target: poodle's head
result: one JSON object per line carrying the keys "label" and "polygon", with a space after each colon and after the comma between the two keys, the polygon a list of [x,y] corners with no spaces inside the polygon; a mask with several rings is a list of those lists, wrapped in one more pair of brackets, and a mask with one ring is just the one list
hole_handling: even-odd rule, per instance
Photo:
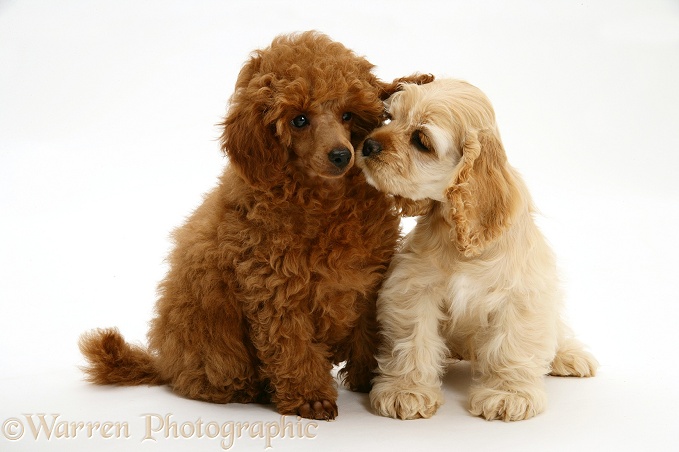
{"label": "poodle's head", "polygon": [[222,148],[243,178],[254,187],[265,189],[281,183],[287,178],[296,174],[315,179],[328,180],[342,177],[354,164],[354,149],[384,118],[384,107],[381,98],[389,87],[377,79],[371,72],[373,65],[323,34],[314,31],[276,37],[269,48],[254,52],[240,72],[224,125]]}
{"label": "poodle's head", "polygon": [[501,233],[508,225],[514,213],[518,197],[516,184],[508,165],[506,155],[500,139],[491,102],[479,89],[465,82],[449,79],[440,79],[424,86],[406,85],[386,101],[390,122],[372,132],[363,144],[359,154],[358,163],[370,184],[405,201],[410,210],[421,213],[435,202],[442,204],[452,226],[458,248],[466,255],[473,255]]}

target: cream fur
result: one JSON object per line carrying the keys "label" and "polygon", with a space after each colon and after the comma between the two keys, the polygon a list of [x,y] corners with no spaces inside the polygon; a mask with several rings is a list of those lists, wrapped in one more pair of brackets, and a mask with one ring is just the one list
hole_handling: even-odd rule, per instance
{"label": "cream fur", "polygon": [[[574,337],[560,316],[562,301],[553,254],[534,222],[531,195],[517,172],[507,163],[490,101],[476,88],[462,81],[441,79],[423,86],[407,85],[386,104],[392,121],[367,137],[381,145],[378,153],[363,152],[356,161],[366,174],[367,180],[379,189],[408,200],[424,200],[430,204],[392,262],[378,299],[377,309],[384,340],[378,356],[379,371],[370,394],[371,403],[380,415],[404,419],[431,417],[443,401],[440,382],[449,358],[471,360],[475,380],[469,396],[470,412],[488,419],[518,420],[531,418],[546,409],[546,396],[543,378],[546,374],[586,377],[595,375],[597,362]],[[429,150],[416,146],[413,134],[422,132],[417,137]]]}

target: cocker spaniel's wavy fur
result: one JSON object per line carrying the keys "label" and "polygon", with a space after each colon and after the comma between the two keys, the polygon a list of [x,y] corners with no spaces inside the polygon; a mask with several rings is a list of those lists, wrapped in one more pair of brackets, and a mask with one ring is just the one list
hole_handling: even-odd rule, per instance
{"label": "cocker spaniel's wavy fur", "polygon": [[155,317],[150,324],[148,349],[126,343],[116,329],[97,330],[82,336],[79,346],[90,364],[85,370],[90,381],[101,384],[168,384],[181,396],[213,402],[273,402],[280,413],[327,420],[337,416],[337,389],[331,373],[332,365],[347,361],[340,373],[351,390],[368,391],[376,364],[375,298],[399,238],[399,218],[391,200],[367,184],[359,169],[354,166],[354,149],[384,118],[383,102],[404,80],[424,84],[433,78],[424,74],[384,83],[371,74],[372,64],[321,33],[309,32],[275,38],[270,47],[254,52],[239,74],[223,128],[222,147],[230,161],[216,187],[182,227],[174,233],[175,247],[169,257],[169,272],[160,285]]}
{"label": "cocker spaniel's wavy fur", "polygon": [[381,190],[396,195],[406,213],[422,215],[391,264],[377,301],[378,319],[385,338],[378,355],[379,370],[369,399],[379,414],[404,419],[432,416],[443,401],[440,388],[447,358],[470,360],[475,378],[469,401],[471,413],[489,419],[518,420],[530,418],[544,410],[546,403],[543,375],[593,377],[598,363],[574,337],[560,316],[562,299],[557,280],[555,258],[533,220],[533,206],[528,190],[517,172],[508,164],[490,102],[476,87],[458,80],[440,79],[423,86],[407,85],[387,101],[391,122],[369,134],[358,160],[369,182]]}

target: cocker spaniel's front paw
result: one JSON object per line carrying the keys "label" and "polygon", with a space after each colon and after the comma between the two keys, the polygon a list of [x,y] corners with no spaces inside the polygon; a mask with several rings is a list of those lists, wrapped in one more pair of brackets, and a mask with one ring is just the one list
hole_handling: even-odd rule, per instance
{"label": "cocker spaniel's front paw", "polygon": [[473,389],[470,395],[470,412],[477,416],[481,416],[487,420],[492,420],[499,419],[506,422],[510,421],[525,420],[533,417],[543,411],[546,405],[546,396],[543,390],[536,390],[525,392],[478,387]]}
{"label": "cocker spaniel's front paw", "polygon": [[590,377],[595,376],[598,364],[593,355],[582,349],[573,348],[561,350],[557,353],[551,365],[550,375],[557,376]]}
{"label": "cocker spaniel's front paw", "polygon": [[413,386],[408,386],[389,383],[381,382],[375,384],[370,394],[371,405],[380,415],[399,419],[406,419],[429,418],[434,414],[442,403],[442,396],[439,388],[432,388]]}

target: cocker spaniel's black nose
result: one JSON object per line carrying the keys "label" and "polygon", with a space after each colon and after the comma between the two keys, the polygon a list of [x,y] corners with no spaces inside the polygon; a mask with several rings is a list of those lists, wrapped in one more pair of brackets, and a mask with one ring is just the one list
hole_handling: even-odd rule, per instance
{"label": "cocker spaniel's black nose", "polygon": [[337,168],[342,169],[346,167],[350,163],[352,156],[352,154],[350,150],[346,148],[337,148],[329,152],[328,157],[329,159]]}
{"label": "cocker spaniel's black nose", "polygon": [[382,150],[382,145],[377,141],[373,139],[368,139],[363,143],[362,155],[365,157],[370,157],[368,156],[379,154]]}

